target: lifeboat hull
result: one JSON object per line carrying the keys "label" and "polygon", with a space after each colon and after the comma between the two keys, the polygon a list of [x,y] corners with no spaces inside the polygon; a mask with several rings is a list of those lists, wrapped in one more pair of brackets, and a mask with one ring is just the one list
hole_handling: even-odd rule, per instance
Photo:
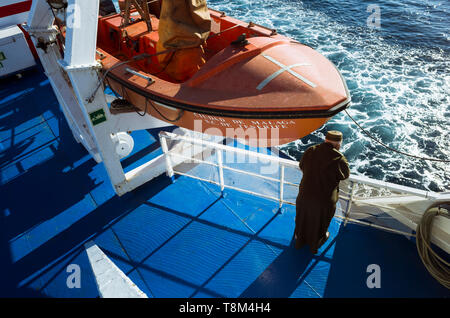
{"label": "lifeboat hull", "polygon": [[150,115],[163,121],[194,131],[212,135],[221,136],[238,139],[242,142],[251,146],[258,147],[267,147],[281,145],[297,140],[309,134],[324,125],[331,117],[318,118],[316,117],[308,118],[272,118],[268,119],[252,118],[243,118],[242,116],[232,117],[219,116],[214,114],[202,113],[173,107],[163,101],[144,97],[139,93],[134,90],[124,87],[123,84],[113,80],[108,80],[112,89],[123,94],[129,102],[137,107],[139,112],[145,112]]}

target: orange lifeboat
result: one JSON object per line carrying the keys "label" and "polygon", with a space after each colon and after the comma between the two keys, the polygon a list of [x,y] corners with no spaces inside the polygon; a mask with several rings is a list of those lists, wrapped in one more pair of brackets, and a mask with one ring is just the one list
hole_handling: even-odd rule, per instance
{"label": "orange lifeboat", "polygon": [[[334,115],[346,108],[350,102],[350,96],[345,82],[337,68],[326,57],[309,47],[277,33],[273,30],[251,23],[246,23],[227,16],[221,12],[209,9],[211,20],[211,32],[204,45],[206,61],[194,75],[182,82],[175,81],[167,75],[158,60],[157,51],[159,20],[151,15],[151,31],[145,21],[139,21],[139,12],[133,12],[136,22],[123,27],[123,17],[117,14],[99,18],[97,57],[103,66],[106,82],[112,89],[141,111],[178,126],[208,134],[241,139],[249,144],[257,146],[271,146],[283,144],[303,137],[319,128]],[[140,56],[148,56],[144,59],[132,59]]]}

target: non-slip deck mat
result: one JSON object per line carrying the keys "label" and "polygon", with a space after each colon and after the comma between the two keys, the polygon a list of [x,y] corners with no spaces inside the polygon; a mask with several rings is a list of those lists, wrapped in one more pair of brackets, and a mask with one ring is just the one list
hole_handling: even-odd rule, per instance
{"label": "non-slip deck mat", "polygon": [[[345,226],[338,220],[333,220],[330,230],[330,238],[317,255],[312,255],[307,248],[296,250],[291,243],[296,208],[287,205],[278,210],[278,203],[232,190],[225,190],[223,197],[216,186],[184,177],[176,178],[174,183],[164,174],[122,197],[115,196],[102,164],[97,164],[73,138],[55,99],[48,81],[42,73],[30,72],[21,79],[2,84],[0,90],[0,297],[99,297],[95,282],[83,244],[91,239],[148,297],[449,297],[449,292],[435,281],[423,267],[413,242],[402,236],[351,224]],[[136,147],[132,155],[121,162],[128,167],[160,153],[156,131],[142,131],[135,136]],[[381,289],[371,289],[366,286],[369,264],[379,264],[381,271]],[[69,264],[78,264],[81,270],[81,289],[67,287],[68,269]]]}

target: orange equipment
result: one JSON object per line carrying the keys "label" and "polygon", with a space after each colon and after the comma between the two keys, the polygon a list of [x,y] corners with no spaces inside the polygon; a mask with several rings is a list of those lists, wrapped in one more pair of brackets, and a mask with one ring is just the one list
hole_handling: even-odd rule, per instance
{"label": "orange equipment", "polygon": [[[188,30],[178,26],[174,16],[165,20],[165,15],[174,7],[165,5],[174,2],[195,3],[180,1],[164,1],[160,20],[152,14],[148,20],[152,31],[148,31],[148,25],[135,9],[130,12],[135,21],[124,27],[121,14],[99,17],[97,52],[109,86],[138,109],[164,121],[193,130],[211,134],[243,139],[250,143],[257,141],[261,147],[283,144],[301,138],[319,128],[334,115],[346,108],[350,102],[350,97],[346,84],[339,71],[326,57],[309,47],[279,34],[274,30],[251,23],[246,23],[227,16],[222,12],[209,9],[207,14],[203,5],[199,7],[198,15],[187,17],[188,22],[193,24],[197,31],[186,37],[182,35]],[[168,48],[174,50],[163,54],[157,55]]]}

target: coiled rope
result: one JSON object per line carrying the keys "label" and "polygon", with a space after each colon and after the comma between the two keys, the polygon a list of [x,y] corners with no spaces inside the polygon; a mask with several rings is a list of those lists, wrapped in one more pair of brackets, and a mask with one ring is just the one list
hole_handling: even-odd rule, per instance
{"label": "coiled rope", "polygon": [[433,158],[418,156],[403,152],[397,149],[395,149],[385,144],[374,137],[368,132],[350,115],[346,109],[345,108],[345,112],[349,117],[360,129],[363,132],[371,139],[373,140],[387,149],[405,156],[411,157],[417,159],[429,161],[434,161],[439,162],[450,163],[450,160]]}
{"label": "coiled rope", "polygon": [[430,239],[434,217],[438,215],[450,217],[449,211],[439,206],[429,208],[423,215],[421,220],[418,224],[416,230],[416,244],[419,255],[423,263],[431,275],[441,284],[450,290],[450,264],[440,257],[430,246]]}

